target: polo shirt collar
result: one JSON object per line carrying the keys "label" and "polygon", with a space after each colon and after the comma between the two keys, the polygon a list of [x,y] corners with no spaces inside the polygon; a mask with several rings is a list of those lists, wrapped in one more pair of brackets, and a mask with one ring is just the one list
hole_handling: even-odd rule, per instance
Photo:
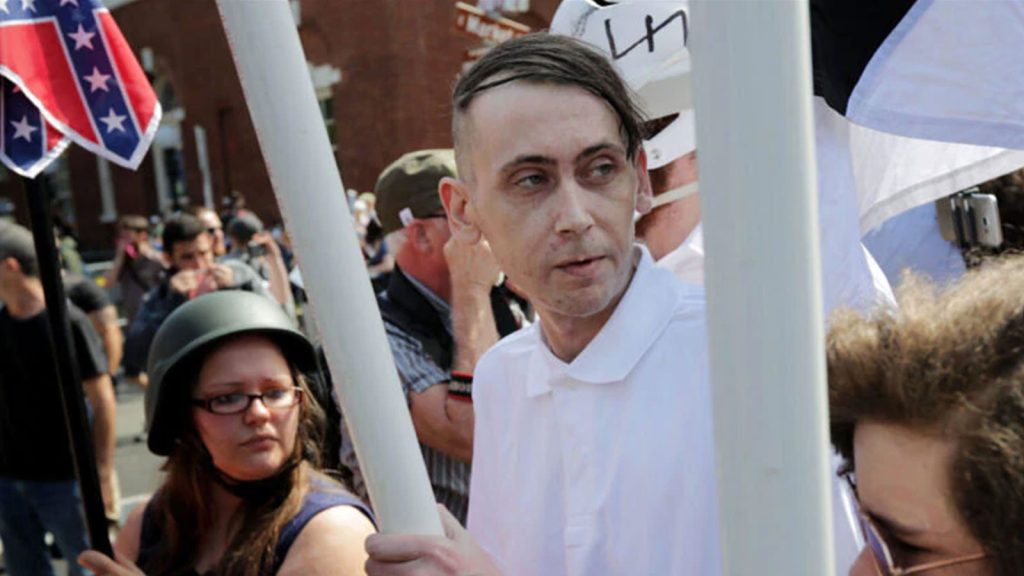
{"label": "polo shirt collar", "polygon": [[673,285],[674,279],[669,272],[656,268],[652,258],[646,247],[638,245],[634,248],[641,251],[640,261],[626,291],[612,315],[595,337],[571,363],[567,364],[556,357],[543,340],[539,321],[533,327],[537,343],[531,356],[527,373],[526,392],[529,398],[550,392],[552,383],[567,379],[592,384],[610,383],[624,380],[659,337],[671,321],[679,296]]}

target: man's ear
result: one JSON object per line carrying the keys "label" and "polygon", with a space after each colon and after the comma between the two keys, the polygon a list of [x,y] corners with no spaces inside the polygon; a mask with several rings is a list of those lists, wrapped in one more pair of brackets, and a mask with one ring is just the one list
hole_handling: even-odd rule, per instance
{"label": "man's ear", "polygon": [[636,159],[634,163],[637,171],[638,183],[638,187],[635,210],[641,214],[647,214],[652,209],[653,203],[653,192],[648,170],[645,150],[641,146],[637,153]]}
{"label": "man's ear", "polygon": [[469,243],[474,243],[480,240],[481,234],[474,221],[474,210],[470,200],[468,184],[460,179],[445,177],[439,182],[439,193],[447,214],[449,225],[452,235],[461,241]]}

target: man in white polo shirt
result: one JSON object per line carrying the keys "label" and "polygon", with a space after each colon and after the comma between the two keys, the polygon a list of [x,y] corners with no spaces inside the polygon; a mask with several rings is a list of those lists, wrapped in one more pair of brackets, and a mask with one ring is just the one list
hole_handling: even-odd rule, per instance
{"label": "man in white polo shirt", "polygon": [[[550,33],[569,35],[591,45],[611,60],[627,84],[633,89],[647,116],[645,143],[654,204],[651,211],[636,220],[636,238],[648,247],[658,266],[671,270],[683,283],[704,284],[704,254],[693,103],[691,99],[691,68],[688,44],[692,27],[688,0],[635,0],[617,3],[599,3],[592,0],[562,0],[553,18]],[[849,225],[856,222],[840,197],[851,191],[835,184],[836,175],[826,170],[819,172],[820,237],[822,252],[822,284],[826,317],[836,306],[869,307],[879,303],[896,305],[888,282],[870,253],[860,243],[858,233],[849,234]],[[843,571],[855,561],[862,545],[859,522],[853,510],[853,496],[846,481],[835,474],[832,479],[833,513],[833,548],[837,566]],[[836,467],[843,464],[837,454],[832,458]],[[651,43],[633,44],[638,38],[647,38]]]}
{"label": "man in white polo shirt", "polygon": [[503,43],[487,54],[460,79],[454,94],[454,132],[460,179],[442,180],[441,191],[455,239],[466,243],[487,241],[504,271],[533,304],[540,322],[499,342],[477,364],[473,388],[476,421],[469,517],[470,538],[445,515],[448,537],[376,536],[367,541],[369,574],[430,574],[587,575],[642,574],[712,576],[720,572],[711,397],[708,375],[702,289],[679,284],[669,271],[655,267],[649,252],[634,243],[632,214],[650,209],[651,193],[638,114],[624,85],[606,59],[575,39],[535,34]]}

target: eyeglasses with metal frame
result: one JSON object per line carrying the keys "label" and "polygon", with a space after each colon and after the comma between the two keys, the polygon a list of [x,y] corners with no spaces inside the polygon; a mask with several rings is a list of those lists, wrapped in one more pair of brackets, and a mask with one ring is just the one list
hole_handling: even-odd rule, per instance
{"label": "eyeglasses with metal frame", "polygon": [[847,482],[852,492],[861,529],[867,545],[870,550],[877,576],[905,576],[922,573],[941,568],[973,562],[985,559],[989,556],[984,552],[930,562],[913,566],[901,567],[896,566],[893,555],[880,530],[872,518],[862,510],[857,493],[856,483],[852,474],[845,474],[844,478]]}

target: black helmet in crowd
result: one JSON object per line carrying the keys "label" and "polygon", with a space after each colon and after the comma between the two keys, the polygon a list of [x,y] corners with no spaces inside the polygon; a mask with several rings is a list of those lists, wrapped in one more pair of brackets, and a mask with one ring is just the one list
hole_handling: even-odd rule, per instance
{"label": "black helmet in crowd", "polygon": [[192,382],[182,378],[189,372],[198,370],[198,362],[219,340],[243,334],[263,334],[279,345],[287,360],[303,373],[314,374],[317,368],[316,352],[310,341],[294,327],[290,319],[276,303],[262,295],[236,290],[210,293],[183,304],[166,319],[155,335],[147,362],[149,382],[145,395],[145,411],[148,434],[148,448],[156,455],[166,456],[171,454],[179,438],[188,411]]}

